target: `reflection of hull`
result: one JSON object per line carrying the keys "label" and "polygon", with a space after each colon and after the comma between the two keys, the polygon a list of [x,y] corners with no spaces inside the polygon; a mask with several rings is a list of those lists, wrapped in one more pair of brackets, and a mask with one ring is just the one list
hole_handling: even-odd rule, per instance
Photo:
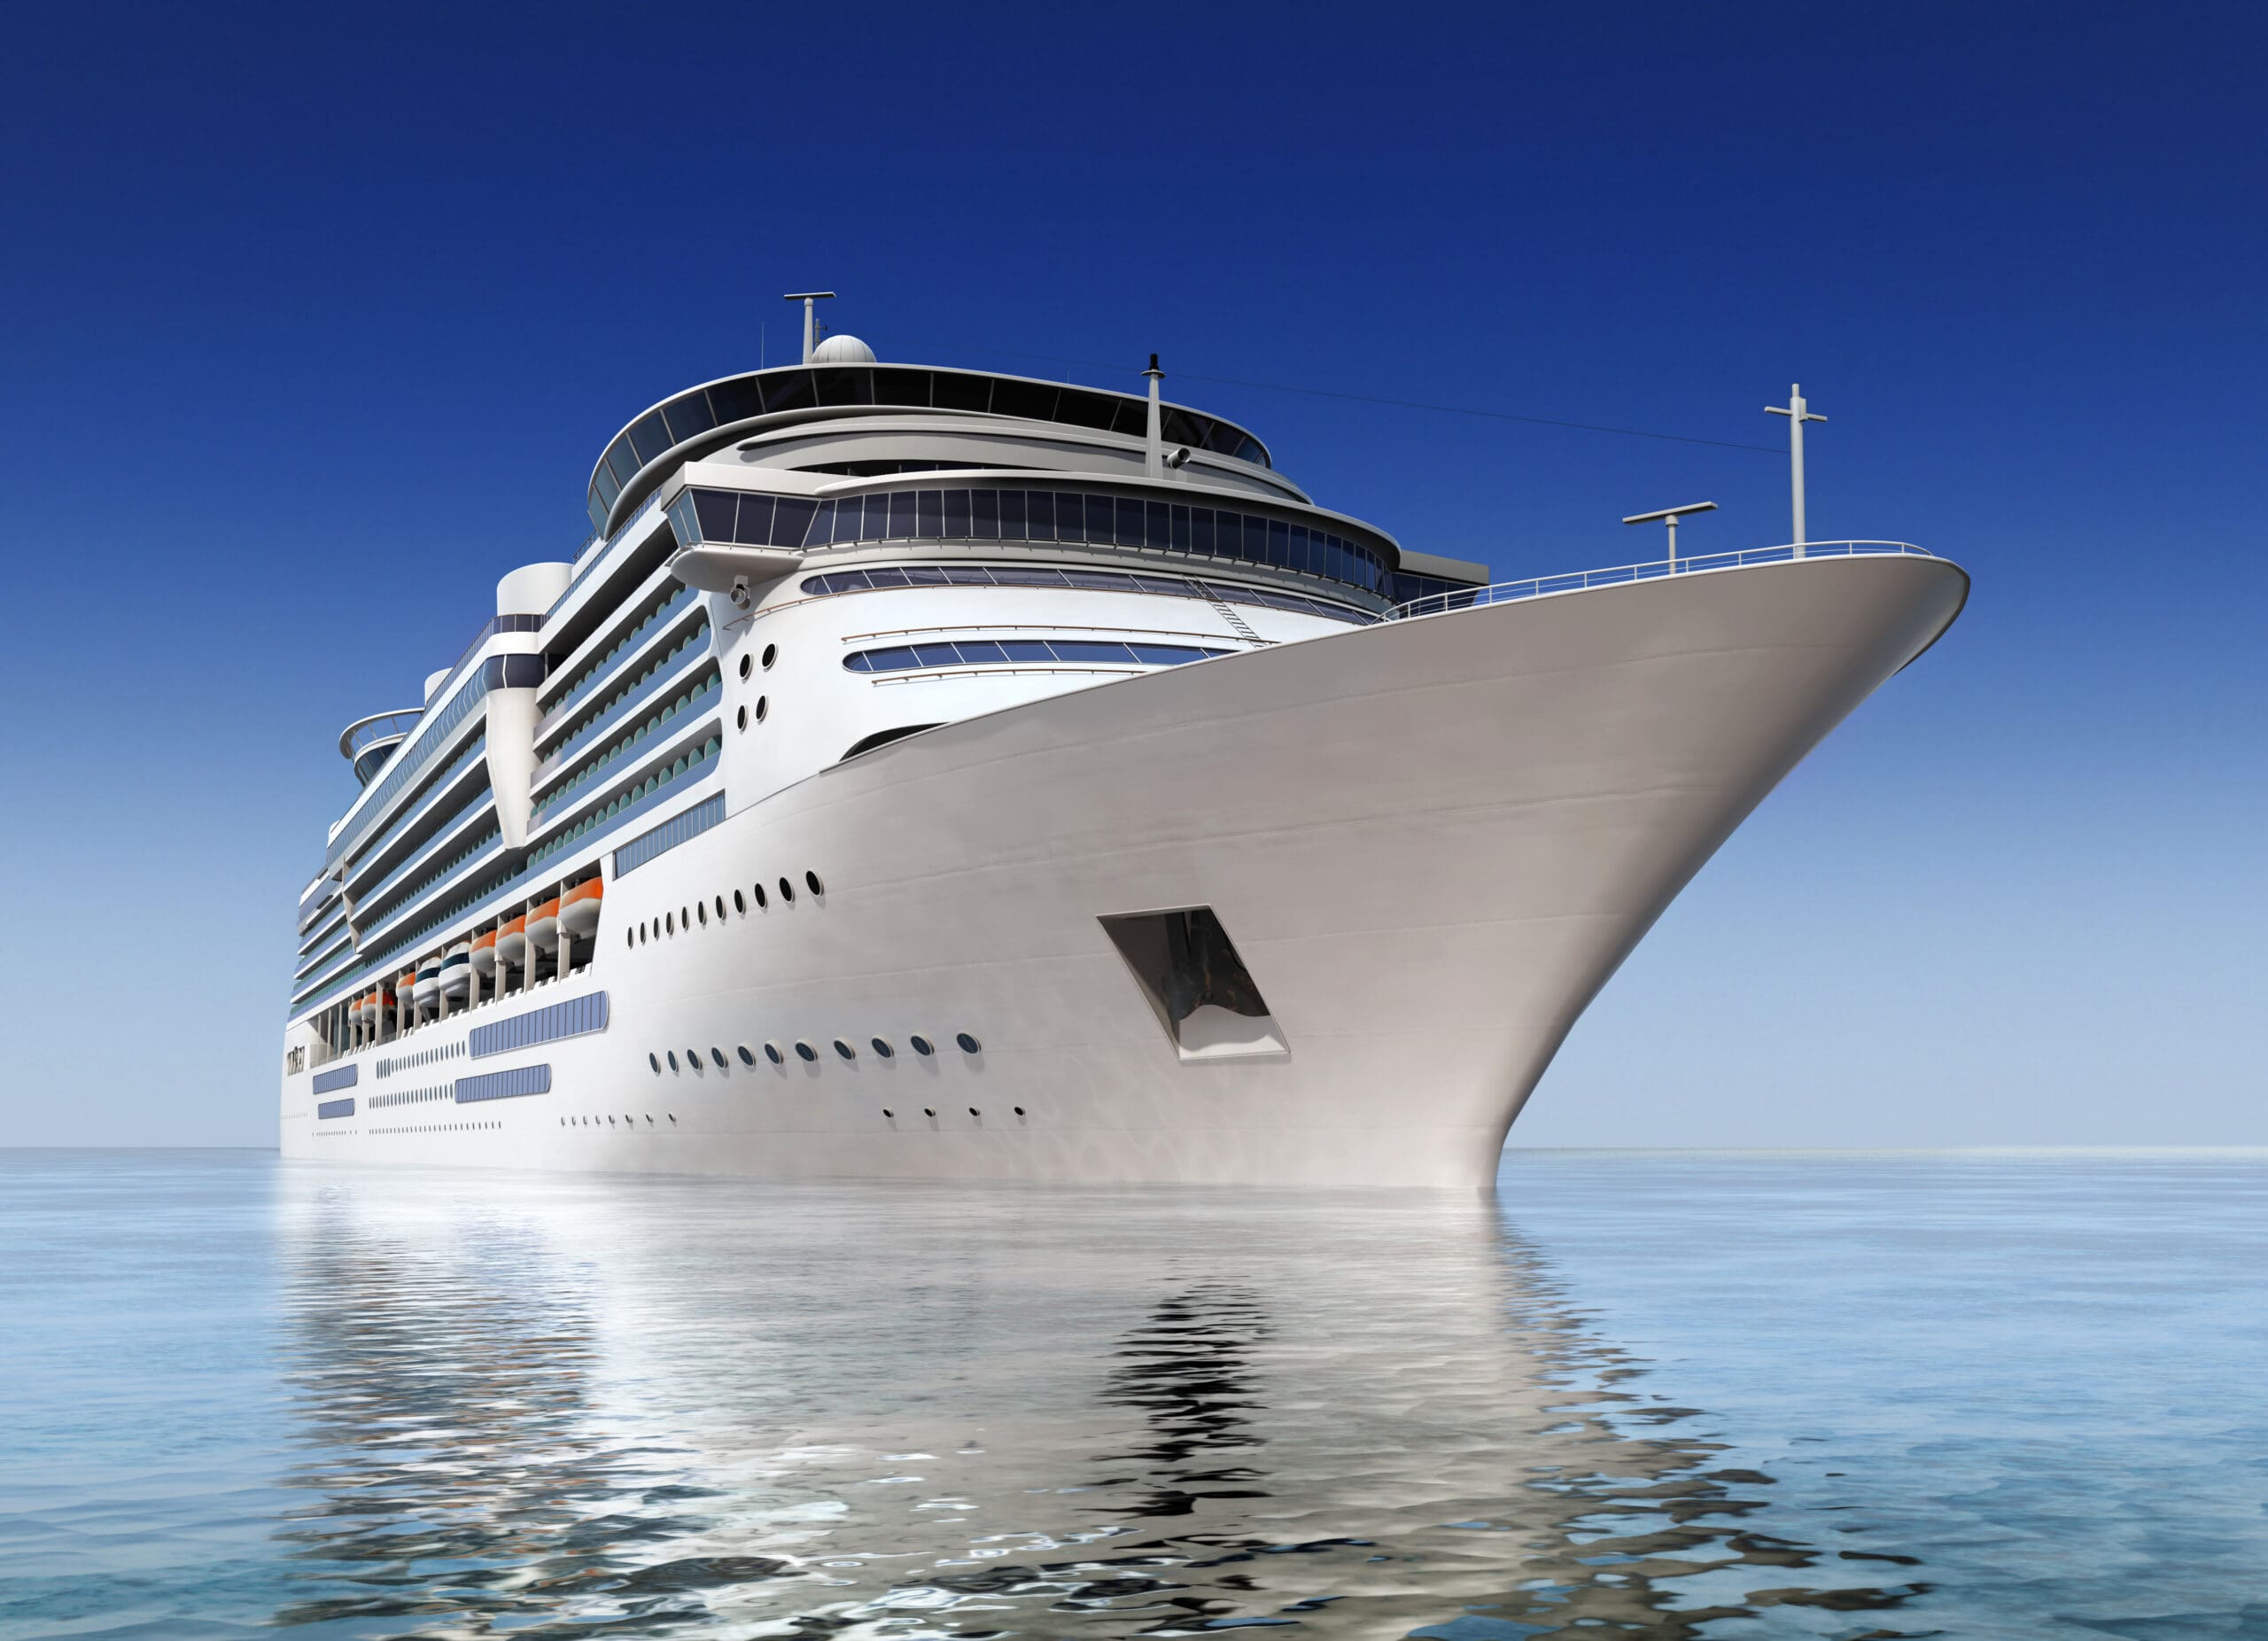
{"label": "reflection of hull", "polygon": [[[366,1132],[321,1155],[372,1160],[784,1174],[1486,1185],[1511,1120],[1581,1011],[1698,867],[1797,760],[1953,619],[1967,581],[1942,560],[1824,558],[1643,582],[1373,626],[1056,696],[903,740],[776,794],[609,886],[611,922],[653,934],[626,949],[607,941],[576,988],[609,993],[607,1030],[495,1063],[548,1063],[550,1093],[484,1108],[462,1132]],[[1178,1055],[1098,918],[1198,905],[1216,910],[1289,1053]],[[664,915],[813,867],[827,890],[663,935]],[[313,1128],[286,1100],[285,1151],[313,1154]],[[651,1071],[671,1051],[699,1069]]]}

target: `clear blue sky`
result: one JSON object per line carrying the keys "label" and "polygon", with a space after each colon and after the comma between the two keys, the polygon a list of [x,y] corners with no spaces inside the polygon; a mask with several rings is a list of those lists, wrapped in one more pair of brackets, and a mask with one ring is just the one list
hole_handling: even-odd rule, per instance
{"label": "clear blue sky", "polygon": [[1381,407],[1192,378],[1294,385],[1773,446],[1792,379],[1833,419],[1813,432],[1812,533],[1919,541],[1969,565],[1976,594],[1953,636],[1846,724],[1708,868],[1590,1013],[1515,1134],[1529,1144],[2268,1142],[2268,695],[2263,485],[2268,366],[2268,30],[2256,6],[1116,7],[143,8],[19,6],[0,62],[0,479],[6,483],[0,828],[14,913],[0,958],[0,1142],[270,1142],[292,904],[352,784],[330,743],[349,718],[408,701],[485,615],[500,572],[578,544],[585,478],[605,439],[650,401],[789,346],[788,289],[837,288],[833,318],[889,357],[1032,370],[1126,387],[1153,348],[1177,395],[1254,425],[1320,500],[1508,577],[1655,556],[1619,515],[1709,496],[1690,551],[1785,540],[1785,462],[1768,455]]}

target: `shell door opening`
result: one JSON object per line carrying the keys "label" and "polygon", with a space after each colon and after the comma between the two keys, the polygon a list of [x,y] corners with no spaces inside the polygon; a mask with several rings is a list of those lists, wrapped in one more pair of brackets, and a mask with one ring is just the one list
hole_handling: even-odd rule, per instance
{"label": "shell door opening", "polygon": [[1260,991],[1217,915],[1208,906],[1156,912],[1102,916],[1099,920],[1152,1007],[1181,1061],[1191,1062],[1287,1055],[1289,1048]]}

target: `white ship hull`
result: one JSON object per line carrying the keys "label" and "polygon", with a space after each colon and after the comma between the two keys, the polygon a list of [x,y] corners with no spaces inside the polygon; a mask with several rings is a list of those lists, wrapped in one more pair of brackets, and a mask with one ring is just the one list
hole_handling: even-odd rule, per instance
{"label": "white ship hull", "polygon": [[[1954,618],[1968,582],[1944,560],[1884,556],[1811,559],[1666,578],[1379,624],[1055,696],[917,735],[786,787],[608,885],[596,957],[586,970],[355,1053],[354,1115],[318,1122],[307,1074],[284,1078],[284,1155],[376,1163],[810,1176],[1486,1186],[1513,1120],[1576,1018],[1688,880],[1797,760]],[[1184,1058],[1099,919],[1199,905],[1214,908],[1264,997],[1285,1052],[1214,1060]],[[377,1075],[377,1063],[548,1003],[604,991],[605,1030],[438,1069]],[[548,1064],[549,1092],[531,1097],[373,1106],[373,1098],[461,1075]],[[699,906],[707,921],[641,941],[629,931]]]}

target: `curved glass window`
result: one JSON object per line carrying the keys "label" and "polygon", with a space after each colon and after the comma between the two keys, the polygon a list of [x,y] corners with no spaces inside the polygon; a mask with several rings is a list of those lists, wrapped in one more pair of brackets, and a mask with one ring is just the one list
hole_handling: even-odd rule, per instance
{"label": "curved glass window", "polygon": [[905,540],[1008,541],[1030,543],[1146,548],[1261,564],[1386,595],[1394,573],[1386,551],[1368,542],[1285,519],[1136,495],[1040,490],[955,489],[897,491],[823,502],[710,490],[687,490],[668,510],[682,545],[703,541],[804,548]]}
{"label": "curved glass window", "polygon": [[807,575],[799,588],[807,596],[930,586],[998,586],[1143,593],[1283,609],[1355,624],[1369,624],[1378,618],[1368,613],[1315,598],[1238,584],[1181,577],[1045,566],[960,565],[944,566],[881,566]]}
{"label": "curved glass window", "polygon": [[871,673],[965,666],[1035,665],[1096,665],[1170,666],[1233,653],[1228,649],[1196,646],[1113,642],[1016,640],[921,643],[858,651],[844,657],[845,669]]}
{"label": "curved glass window", "polygon": [[[944,369],[895,367],[798,367],[749,374],[681,393],[646,414],[610,445],[594,471],[586,502],[594,526],[603,533],[610,510],[640,470],[672,447],[716,428],[763,415],[826,406],[866,406],[969,411],[1141,435],[1147,426],[1146,397]],[[1270,467],[1269,452],[1254,436],[1231,423],[1177,406],[1165,406],[1161,416],[1165,440]]]}

